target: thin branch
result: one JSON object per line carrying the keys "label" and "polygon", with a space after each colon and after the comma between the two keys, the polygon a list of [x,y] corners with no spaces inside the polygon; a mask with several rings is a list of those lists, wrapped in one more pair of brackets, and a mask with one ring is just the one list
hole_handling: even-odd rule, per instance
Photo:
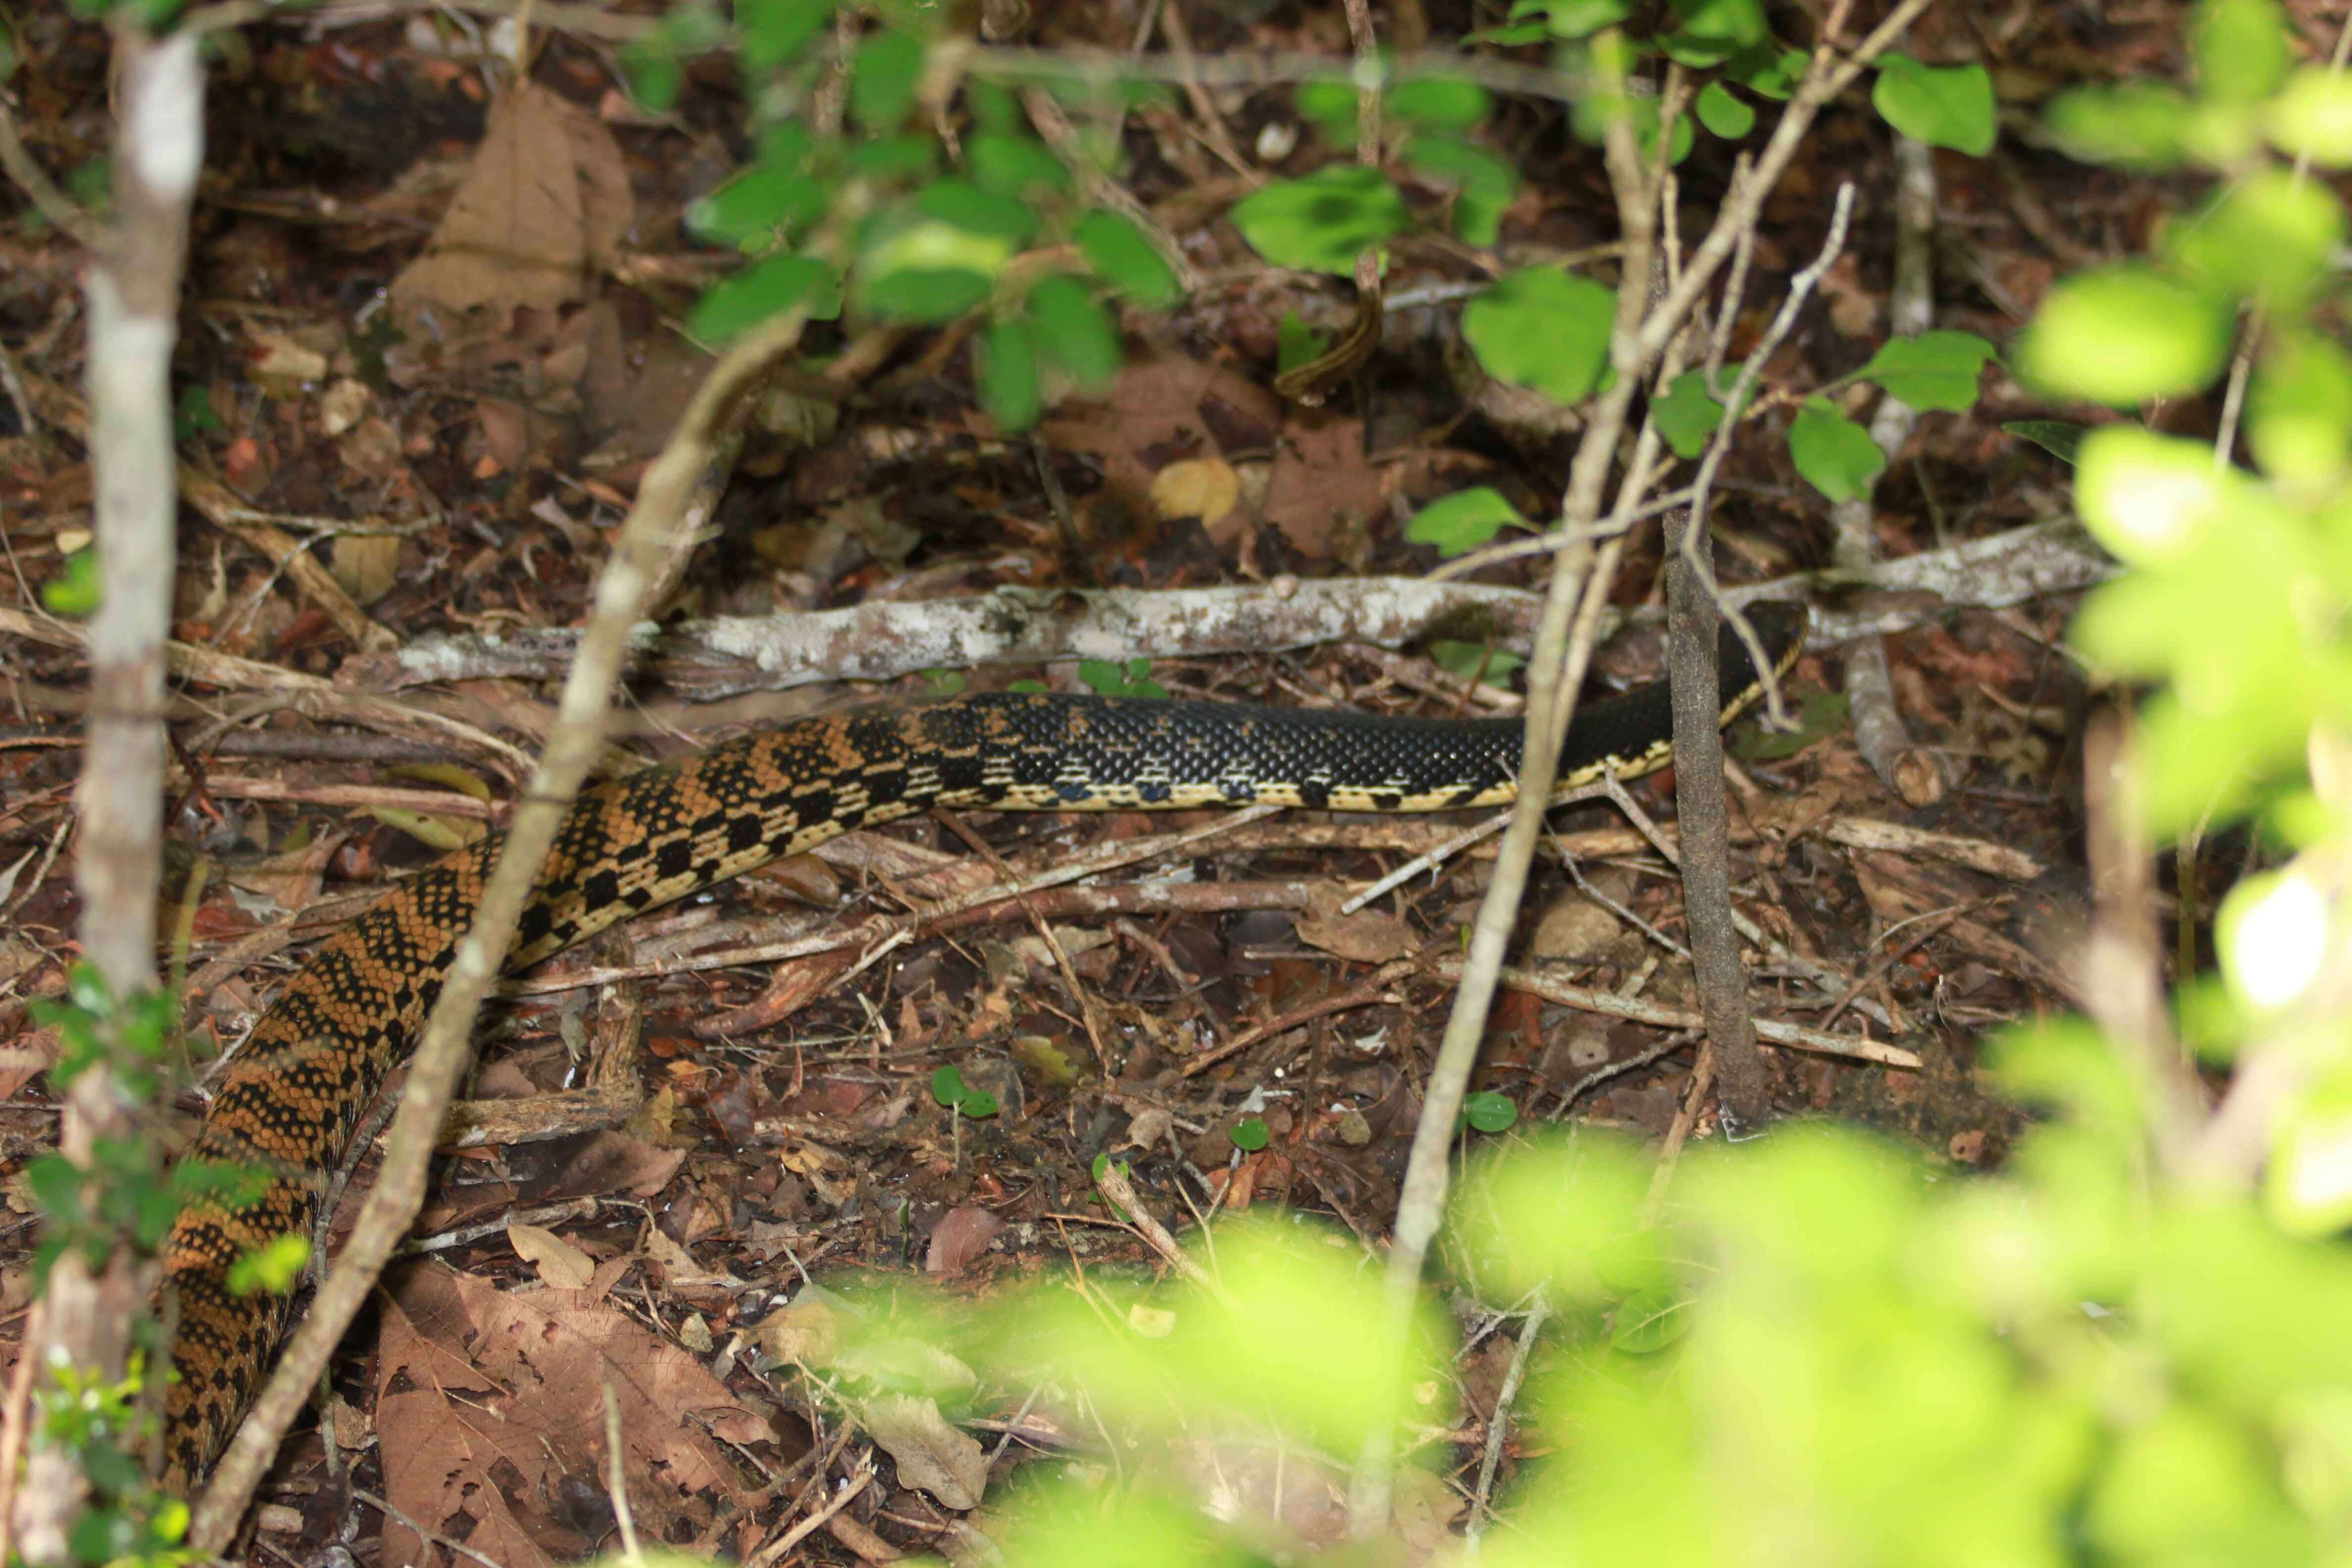
{"label": "thin branch", "polygon": [[541,761],[482,894],[472,928],[461,942],[413,1062],[382,1170],[344,1250],[229,1449],[198,1510],[190,1538],[201,1551],[224,1549],[256,1482],[421,1205],[431,1153],[454,1089],[469,1058],[472,1020],[499,974],[539,869],[574,795],[602,752],[611,692],[622,669],[645,592],[656,581],[709,452],[739,404],[755,388],[770,361],[797,342],[804,318],[797,310],[763,326],[731,349],[699,388],[667,446],[647,473],[595,586],[591,615]]}

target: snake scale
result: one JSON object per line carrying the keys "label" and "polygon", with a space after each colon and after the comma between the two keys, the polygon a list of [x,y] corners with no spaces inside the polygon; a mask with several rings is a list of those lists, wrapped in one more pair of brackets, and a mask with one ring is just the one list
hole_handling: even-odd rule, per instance
{"label": "snake scale", "polygon": [[[1170,809],[1266,803],[1355,811],[1422,812],[1498,804],[1513,797],[1523,729],[1515,720],[1429,720],[1183,701],[992,692],[856,710],[800,721],[583,791],[567,815],[522,918],[509,967],[531,964],[621,920],[845,833],[934,807],[1050,810]],[[321,1188],[389,1071],[412,1049],[471,919],[500,841],[493,835],[406,880],[329,940],[283,988],[225,1070],[187,1157],[262,1169],[270,1179],[259,1200],[235,1211],[201,1202],[184,1212],[165,1244],[166,1291],[175,1298],[174,1383],[165,1399],[166,1484],[184,1495],[212,1464],[263,1380],[290,1310],[289,1297],[230,1289],[231,1265],[278,1236],[310,1234]],[[1563,752],[1561,784],[1644,773],[1668,760],[1672,720],[1663,680],[1580,712]],[[1750,616],[1768,655],[1784,669],[1802,642],[1803,609],[1759,605]],[[1726,721],[1759,695],[1763,682],[1727,627],[1722,637]]]}

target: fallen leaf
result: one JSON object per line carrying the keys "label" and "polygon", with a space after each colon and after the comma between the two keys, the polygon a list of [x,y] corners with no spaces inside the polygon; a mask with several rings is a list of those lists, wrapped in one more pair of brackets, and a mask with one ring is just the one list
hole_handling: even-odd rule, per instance
{"label": "fallen leaf", "polygon": [[983,1254],[993,1238],[1005,1227],[1003,1218],[978,1205],[960,1205],[942,1215],[931,1234],[925,1264],[926,1272],[937,1278],[951,1278],[961,1273],[973,1259]]}
{"label": "fallen leaf", "polygon": [[877,1445],[892,1456],[901,1483],[928,1492],[942,1506],[957,1511],[977,1508],[983,1498],[988,1468],[984,1449],[974,1438],[946,1422],[933,1400],[908,1395],[885,1395],[866,1402],[860,1411],[860,1423]]}
{"label": "fallen leaf", "polygon": [[510,328],[515,310],[527,308],[551,312],[582,299],[591,268],[606,263],[633,218],[625,166],[609,131],[550,89],[524,81],[492,107],[483,141],[425,252],[395,279],[390,290],[394,308],[405,329],[452,329],[455,319],[483,309],[499,334]]}
{"label": "fallen leaf", "polygon": [[543,1284],[561,1289],[580,1289],[586,1287],[594,1274],[595,1261],[581,1249],[544,1227],[519,1223],[508,1225],[507,1236],[517,1255],[534,1266]]}
{"label": "fallen leaf", "polygon": [[1155,511],[1163,521],[1187,517],[1198,518],[1204,526],[1216,523],[1233,510],[1240,500],[1241,483],[1233,467],[1217,457],[1178,460],[1162,468],[1151,481],[1150,494]]}
{"label": "fallen leaf", "polygon": [[1308,909],[1295,918],[1294,926],[1299,939],[1317,948],[1359,963],[1383,963],[1413,950],[1420,944],[1406,922],[1383,911],[1367,909],[1345,915],[1339,911],[1345,898],[1338,889],[1319,889],[1310,895]]}

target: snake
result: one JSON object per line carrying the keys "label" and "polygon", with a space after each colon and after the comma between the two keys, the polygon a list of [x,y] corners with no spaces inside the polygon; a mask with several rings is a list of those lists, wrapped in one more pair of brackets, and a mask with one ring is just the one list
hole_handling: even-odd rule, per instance
{"label": "snake", "polygon": [[[1517,718],[1423,718],[1139,697],[990,691],[845,710],[748,734],[684,759],[590,785],[571,805],[522,914],[507,966],[527,967],[613,924],[848,832],[935,807],[1047,811],[1167,810],[1267,804],[1353,812],[1430,812],[1499,805],[1514,799],[1525,731]],[[219,1075],[200,1127],[183,1157],[255,1171],[266,1185],[235,1204],[199,1197],[184,1207],[163,1243],[164,1300],[174,1321],[163,1428],[165,1489],[184,1496],[208,1470],[261,1385],[292,1312],[290,1294],[231,1287],[237,1260],[285,1236],[310,1236],[326,1184],[387,1074],[412,1050],[472,920],[502,840],[492,834],[407,879],[329,938],[283,986]],[[1580,710],[1562,748],[1559,788],[1652,772],[1671,759],[1671,694],[1662,679]],[[1770,668],[1785,672],[1803,643],[1803,607],[1758,604],[1748,611]],[[1724,723],[1759,697],[1767,679],[1727,625],[1720,635]]]}

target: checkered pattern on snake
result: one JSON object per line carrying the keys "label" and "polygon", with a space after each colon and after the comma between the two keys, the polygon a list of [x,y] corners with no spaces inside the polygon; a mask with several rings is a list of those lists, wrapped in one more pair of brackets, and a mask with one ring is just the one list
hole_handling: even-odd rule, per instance
{"label": "checkered pattern on snake", "polygon": [[[849,831],[932,807],[1065,810],[1168,809],[1267,803],[1356,811],[1419,813],[1508,801],[1523,736],[1517,720],[1419,720],[1210,703],[985,693],[804,720],[583,792],[566,818],[522,920],[509,963],[527,966],[616,921]],[[321,1187],[388,1072],[412,1047],[474,911],[499,841],[491,837],[406,881],[329,941],[283,989],[222,1077],[189,1156],[265,1169],[272,1177],[261,1200],[236,1212],[201,1203],[184,1213],[166,1244],[167,1289],[176,1295],[175,1384],[166,1395],[166,1484],[184,1493],[206,1471],[260,1385],[290,1310],[286,1296],[232,1293],[227,1272],[239,1257],[285,1234],[310,1235]],[[1562,784],[1654,769],[1668,757],[1671,714],[1663,681],[1580,713],[1562,757]],[[1801,639],[1802,610],[1760,605],[1752,616],[1773,662],[1785,668]],[[1739,644],[1727,630],[1722,647],[1727,721],[1761,689]]]}

